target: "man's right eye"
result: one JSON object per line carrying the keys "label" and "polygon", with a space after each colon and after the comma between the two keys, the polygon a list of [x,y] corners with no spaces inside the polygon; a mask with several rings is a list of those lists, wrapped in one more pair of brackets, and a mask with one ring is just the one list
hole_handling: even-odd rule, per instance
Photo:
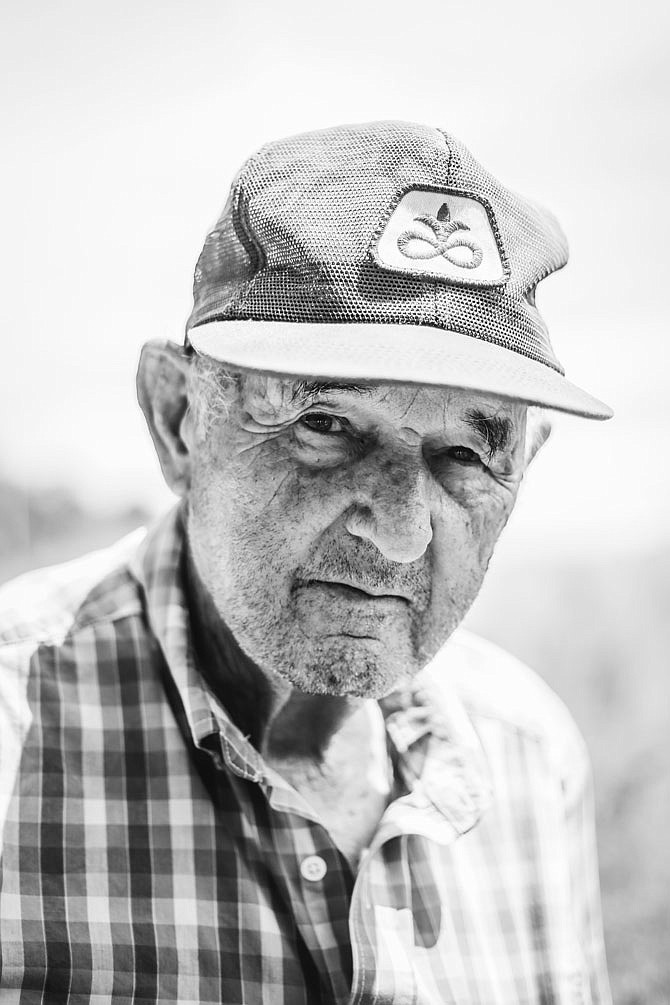
{"label": "man's right eye", "polygon": [[331,414],[320,412],[312,412],[304,415],[299,419],[299,423],[313,432],[324,434],[332,434],[342,432],[342,425],[341,421]]}

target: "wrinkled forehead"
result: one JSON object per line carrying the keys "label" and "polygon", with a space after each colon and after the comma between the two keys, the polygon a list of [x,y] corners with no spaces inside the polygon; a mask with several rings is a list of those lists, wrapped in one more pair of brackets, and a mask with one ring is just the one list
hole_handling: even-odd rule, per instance
{"label": "wrinkled forehead", "polygon": [[519,432],[523,427],[527,409],[524,404],[504,399],[485,393],[462,389],[399,383],[338,381],[316,378],[300,378],[280,377],[246,372],[240,384],[242,406],[262,421],[282,421],[318,404],[338,405],[367,414],[403,427],[414,428],[421,434],[428,434],[456,422],[466,420],[470,423],[480,417],[491,420],[498,426],[501,439]]}

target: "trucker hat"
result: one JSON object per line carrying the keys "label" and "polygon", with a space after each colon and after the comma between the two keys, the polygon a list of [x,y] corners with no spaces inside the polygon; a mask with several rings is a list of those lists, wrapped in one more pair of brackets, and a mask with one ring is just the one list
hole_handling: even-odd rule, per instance
{"label": "trucker hat", "polygon": [[566,379],[534,301],[538,282],[567,263],[567,242],[556,219],[548,211],[504,187],[481,166],[458,139],[439,129],[398,120],[332,127],[268,143],[248,159],[233,182],[225,208],[205,242],[194,274],[194,307],[187,324],[186,345],[235,369],[259,370],[275,375],[434,385],[469,389],[596,419],[610,418],[612,409]]}

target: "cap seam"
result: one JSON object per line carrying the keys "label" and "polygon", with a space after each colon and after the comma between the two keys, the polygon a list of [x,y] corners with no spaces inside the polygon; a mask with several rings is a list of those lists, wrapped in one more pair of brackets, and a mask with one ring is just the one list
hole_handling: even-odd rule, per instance
{"label": "cap seam", "polygon": [[[506,285],[510,281],[511,277],[511,265],[507,256],[501,234],[498,227],[497,220],[493,212],[493,208],[487,200],[482,197],[475,196],[473,198],[480,198],[487,212],[496,240],[501,256]],[[449,150],[449,162],[448,171],[451,172],[452,162],[452,153],[447,132],[438,127],[438,131],[442,134]],[[470,193],[463,193],[467,195]]]}
{"label": "cap seam", "polygon": [[[445,179],[448,186],[450,182],[451,170],[452,152],[447,135],[438,128],[436,131],[442,136],[447,153],[447,162]],[[436,325],[438,321],[438,281],[437,276],[434,276],[432,281],[433,293],[433,317]],[[436,162],[433,176],[437,176],[437,162],[438,152],[435,148],[435,158]]]}
{"label": "cap seam", "polygon": [[267,261],[265,253],[252,228],[249,217],[248,206],[248,194],[246,190],[246,181],[248,175],[265,150],[270,144],[266,144],[257,151],[249,158],[239,174],[233,194],[232,220],[236,234],[252,259],[252,263],[255,273],[251,280],[246,284],[248,288],[252,285],[259,271],[266,267]]}

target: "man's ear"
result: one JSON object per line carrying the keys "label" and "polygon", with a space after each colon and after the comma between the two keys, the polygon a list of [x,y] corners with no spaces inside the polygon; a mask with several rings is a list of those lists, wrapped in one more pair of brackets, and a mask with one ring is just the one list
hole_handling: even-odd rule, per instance
{"label": "man's ear", "polygon": [[179,346],[169,342],[154,340],[145,344],[141,353],[137,375],[137,395],[156,449],[164,477],[170,489],[178,495],[183,496],[190,486],[191,466],[190,444],[186,435],[188,403],[187,390],[187,377],[189,361]]}
{"label": "man's ear", "polygon": [[545,413],[537,409],[529,408],[527,418],[525,453],[524,459],[526,470],[533,459],[550,436],[552,427],[550,422]]}

